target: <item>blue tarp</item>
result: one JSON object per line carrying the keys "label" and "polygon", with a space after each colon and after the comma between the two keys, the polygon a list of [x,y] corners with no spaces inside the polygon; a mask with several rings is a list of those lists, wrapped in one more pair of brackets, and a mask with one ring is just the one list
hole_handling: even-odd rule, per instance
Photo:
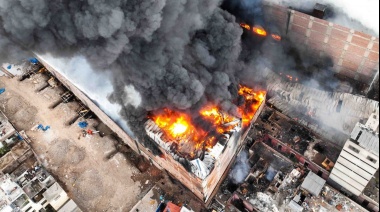
{"label": "blue tarp", "polygon": [[17,134],[17,138],[20,140],[23,140],[22,136],[19,134]]}
{"label": "blue tarp", "polygon": [[86,122],[80,122],[79,121],[78,126],[83,129],[87,127],[88,125],[88,123]]}
{"label": "blue tarp", "polygon": [[6,67],[8,68],[6,69],[11,69],[12,67],[12,65],[10,65]]}
{"label": "blue tarp", "polygon": [[156,210],[156,212],[159,212],[164,210],[165,209],[165,205],[162,201],[158,206]]}
{"label": "blue tarp", "polygon": [[41,130],[46,131],[51,128],[49,127],[51,126],[47,126],[45,127],[41,124],[39,124],[37,128],[37,129],[41,129]]}
{"label": "blue tarp", "polygon": [[0,88],[0,94],[1,94],[5,92],[5,88]]}
{"label": "blue tarp", "polygon": [[39,61],[35,58],[30,58],[29,61],[34,64],[37,64],[38,62]]}

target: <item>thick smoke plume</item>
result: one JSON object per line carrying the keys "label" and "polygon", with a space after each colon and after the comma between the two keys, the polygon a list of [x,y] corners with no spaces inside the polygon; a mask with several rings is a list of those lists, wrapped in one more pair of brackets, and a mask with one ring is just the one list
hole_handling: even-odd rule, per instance
{"label": "thick smoke plume", "polygon": [[[104,0],[60,1],[38,0],[0,0],[0,46],[3,50],[1,56],[7,63],[10,59],[17,60],[25,58],[29,50],[42,55],[48,53],[53,56],[67,58],[84,57],[94,70],[101,72],[108,69],[112,79],[113,93],[108,97],[110,101],[121,106],[120,113],[128,123],[135,135],[143,135],[141,124],[144,122],[148,111],[165,107],[191,111],[196,109],[203,104],[210,101],[221,104],[224,110],[229,111],[233,109],[231,100],[236,98],[238,84],[242,82],[247,84],[266,81],[257,74],[265,67],[282,67],[283,69],[306,70],[312,73],[328,73],[316,78],[318,82],[330,78],[330,69],[329,57],[321,63],[315,63],[312,54],[298,51],[291,42],[288,46],[274,46],[267,41],[260,45],[243,35],[243,31],[236,22],[251,15],[256,23],[263,21],[260,0],[229,1],[242,5],[244,16],[234,17],[241,11],[228,4],[221,9],[222,0],[120,0],[108,1]],[[335,82],[326,83],[335,90]],[[301,62],[302,68],[297,67]],[[79,68],[73,71],[80,72]],[[91,81],[91,76],[87,79]],[[290,52],[294,49],[295,53]]]}
{"label": "thick smoke plume", "polygon": [[[235,21],[234,16],[219,8],[221,0],[117,0],[113,1],[97,0],[73,1],[64,0],[60,1],[39,0],[27,1],[23,0],[17,1],[0,0],[0,7],[1,26],[0,33],[1,39],[0,44],[2,49],[16,50],[19,55],[22,49],[31,50],[38,54],[48,53],[54,56],[69,58],[79,56],[84,56],[94,69],[100,71],[106,69],[112,72],[114,91],[109,99],[113,102],[122,106],[121,114],[128,122],[134,132],[142,129],[141,124],[148,111],[165,107],[188,110],[210,101],[222,104],[228,111],[232,99],[236,97],[236,87],[240,81],[235,76],[242,65],[239,61],[241,46],[240,38],[243,31]],[[141,97],[140,105],[129,104],[136,90]],[[13,55],[7,58],[3,52],[3,59],[19,59]]]}
{"label": "thick smoke plume", "polygon": [[[278,42],[271,39],[263,39],[259,37],[252,36],[251,31],[247,31],[243,35],[242,39],[243,47],[240,57],[249,66],[239,73],[244,82],[256,82],[256,84],[268,81],[260,76],[267,67],[272,70],[283,76],[289,75],[299,78],[299,82],[315,88],[332,91],[337,89],[341,82],[334,76],[333,66],[334,66],[332,59],[328,57],[320,58],[315,56],[315,51],[308,49],[296,42],[288,38],[284,34],[282,42]],[[241,1],[225,0],[222,7],[237,17],[240,22],[248,23],[251,25],[259,25],[264,27],[269,33],[282,34],[280,28],[277,24],[270,21],[270,15],[265,14],[264,5],[268,2],[260,0],[245,0]]]}

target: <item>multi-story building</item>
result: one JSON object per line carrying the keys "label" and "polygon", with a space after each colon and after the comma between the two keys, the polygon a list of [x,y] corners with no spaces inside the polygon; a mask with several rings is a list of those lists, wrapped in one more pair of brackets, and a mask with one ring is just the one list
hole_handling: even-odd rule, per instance
{"label": "multi-story building", "polygon": [[353,195],[357,196],[361,195],[365,188],[376,172],[379,167],[379,112],[377,112],[372,114],[365,125],[358,122],[351,134],[350,138],[346,143],[333,169],[329,178],[334,182],[340,185],[343,190],[353,194]]}

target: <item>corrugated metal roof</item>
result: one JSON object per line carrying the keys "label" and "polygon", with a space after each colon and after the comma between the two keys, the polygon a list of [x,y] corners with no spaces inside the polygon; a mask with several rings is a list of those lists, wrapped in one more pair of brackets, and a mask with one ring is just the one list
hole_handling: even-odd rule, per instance
{"label": "corrugated metal roof", "polygon": [[356,140],[356,139],[361,131],[362,130],[360,126],[360,123],[357,123],[355,127],[351,133],[351,139]]}
{"label": "corrugated metal roof", "polygon": [[360,146],[361,146],[366,149],[372,152],[377,155],[379,155],[379,139],[378,135],[376,135],[367,131],[364,131],[362,135],[358,141]]}
{"label": "corrugated metal roof", "polygon": [[[270,70],[266,69],[268,81],[271,81],[267,87],[268,93],[274,96],[267,101],[282,111],[282,113],[292,118],[298,118],[298,122],[320,135],[323,138],[329,140],[342,147],[343,147],[352,130],[361,119],[367,119],[373,112],[379,108],[379,102],[362,97],[346,93],[333,93],[315,89],[296,83],[286,83]],[[311,119],[302,112],[305,108],[316,110],[315,116]],[[341,99],[343,102],[342,108],[340,113],[336,112],[337,105]]]}
{"label": "corrugated metal roof", "polygon": [[[373,153],[374,154],[379,155],[379,135],[377,134],[373,131],[365,127],[366,126],[359,123],[355,126],[355,127],[351,134],[351,139],[355,140],[358,139],[357,141],[361,147],[365,148],[368,151]],[[361,136],[360,134],[361,132]]]}
{"label": "corrugated metal roof", "polygon": [[289,205],[288,205],[291,210],[295,212],[302,212],[304,208],[296,203],[296,202],[292,200],[293,201],[290,201]]}
{"label": "corrugated metal roof", "polygon": [[319,196],[320,193],[322,189],[326,182],[326,181],[317,175],[310,171],[309,173],[303,182],[301,186],[301,187],[310,193],[315,196]]}

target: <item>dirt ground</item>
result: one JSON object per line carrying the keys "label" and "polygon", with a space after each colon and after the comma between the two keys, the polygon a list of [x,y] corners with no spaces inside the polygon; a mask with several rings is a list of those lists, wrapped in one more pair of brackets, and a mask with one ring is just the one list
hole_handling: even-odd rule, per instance
{"label": "dirt ground", "polygon": [[[78,121],[70,126],[65,124],[75,116],[75,104],[61,104],[52,110],[48,107],[58,100],[63,89],[48,87],[40,92],[36,91],[46,84],[46,76],[38,74],[21,82],[16,78],[0,77],[0,87],[7,90],[0,97],[0,108],[19,131],[23,129],[32,141],[31,145],[41,161],[48,170],[62,185],[69,195],[79,206],[83,211],[129,211],[163,175],[160,171],[146,163],[133,153],[128,151],[121,153],[116,149],[116,140],[109,136],[101,137],[97,134],[86,137],[81,137],[81,130],[78,125]],[[38,124],[51,127],[46,132],[35,129]],[[97,120],[88,120],[89,128],[97,125]]]}

